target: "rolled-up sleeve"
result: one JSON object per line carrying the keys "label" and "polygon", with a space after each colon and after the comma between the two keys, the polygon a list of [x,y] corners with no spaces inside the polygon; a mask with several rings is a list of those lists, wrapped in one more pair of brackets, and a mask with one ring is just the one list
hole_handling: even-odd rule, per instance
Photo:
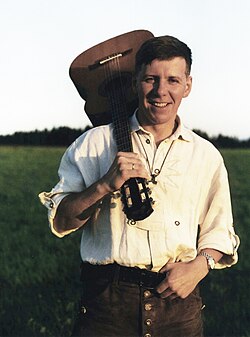
{"label": "rolled-up sleeve", "polygon": [[230,192],[227,172],[222,159],[213,177],[212,181],[206,200],[205,205],[200,220],[200,232],[198,244],[198,252],[206,248],[214,249],[220,251],[224,254],[221,260],[214,266],[218,269],[230,266],[237,263],[238,259],[237,250],[240,242],[238,237],[235,233],[233,225],[233,218],[232,213]]}
{"label": "rolled-up sleeve", "polygon": [[62,237],[71,232],[71,231],[63,233],[59,233],[55,230],[54,225],[54,220],[58,206],[63,198],[68,194],[66,193],[57,193],[53,190],[49,192],[41,192],[39,195],[40,200],[43,205],[48,209],[48,219],[49,223],[52,233],[59,237]]}
{"label": "rolled-up sleeve", "polygon": [[63,198],[69,194],[69,193],[82,191],[85,187],[84,180],[82,175],[78,167],[77,162],[77,152],[74,148],[74,143],[67,149],[61,160],[59,168],[58,173],[60,179],[56,186],[49,192],[42,192],[38,195],[41,202],[48,210],[48,217],[50,228],[53,234],[59,237],[62,237],[76,230],[76,229],[69,230],[62,233],[57,232],[54,227],[54,219],[59,205]]}

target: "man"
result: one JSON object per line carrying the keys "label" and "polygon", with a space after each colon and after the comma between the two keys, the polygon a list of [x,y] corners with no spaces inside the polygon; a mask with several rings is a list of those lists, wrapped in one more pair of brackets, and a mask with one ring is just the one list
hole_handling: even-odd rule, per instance
{"label": "man", "polygon": [[[143,43],[136,56],[135,87],[139,100],[138,108],[130,120],[133,152],[117,152],[112,124],[94,128],[85,133],[72,144],[63,156],[59,170],[60,181],[51,192],[40,194],[41,200],[49,209],[49,219],[53,233],[61,237],[79,228],[83,230],[81,244],[83,293],[82,304],[73,335],[78,336],[186,336],[202,336],[202,324],[201,315],[202,303],[199,295],[198,284],[208,273],[211,268],[221,268],[235,264],[237,260],[238,237],[234,234],[227,174],[221,155],[211,144],[183,126],[177,112],[182,100],[189,95],[192,85],[190,73],[192,60],[191,51],[187,45],[170,35],[150,39]],[[154,212],[146,219],[134,222],[127,219],[124,213],[119,190],[130,177],[139,177],[148,180],[154,202]]]}

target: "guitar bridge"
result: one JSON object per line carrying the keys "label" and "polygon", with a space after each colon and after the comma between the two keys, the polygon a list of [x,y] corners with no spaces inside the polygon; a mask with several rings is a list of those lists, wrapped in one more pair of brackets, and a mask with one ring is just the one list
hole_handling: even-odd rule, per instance
{"label": "guitar bridge", "polygon": [[94,64],[88,66],[90,67],[87,67],[91,70],[95,69],[103,65],[108,62],[112,61],[119,58],[120,57],[122,57],[132,52],[133,48],[126,50],[125,51],[116,53],[108,56],[102,59],[96,61]]}

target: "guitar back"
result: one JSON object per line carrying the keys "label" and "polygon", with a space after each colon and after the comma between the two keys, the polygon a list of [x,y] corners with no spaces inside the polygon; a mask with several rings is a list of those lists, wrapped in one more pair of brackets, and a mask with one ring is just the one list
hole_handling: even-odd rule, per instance
{"label": "guitar back", "polygon": [[136,30],[110,39],[99,44],[85,51],[74,59],[70,67],[69,74],[80,95],[85,101],[85,111],[94,126],[111,123],[112,119],[112,112],[108,95],[109,89],[109,81],[107,81],[104,67],[99,66],[99,62],[111,55],[126,51],[130,51],[119,59],[119,70],[111,62],[109,66],[113,82],[117,78],[122,78],[123,88],[125,96],[125,102],[128,113],[131,115],[137,107],[137,98],[132,87],[132,80],[134,72],[135,60],[135,55],[141,44],[148,39],[154,36],[152,33],[146,30]]}

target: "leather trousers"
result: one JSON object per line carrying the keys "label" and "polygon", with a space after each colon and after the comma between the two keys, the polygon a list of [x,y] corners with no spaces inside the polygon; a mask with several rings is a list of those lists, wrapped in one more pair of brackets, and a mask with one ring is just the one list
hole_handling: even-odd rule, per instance
{"label": "leather trousers", "polygon": [[173,300],[160,298],[154,290],[135,284],[113,280],[104,277],[100,278],[86,277],[83,283],[83,294],[81,299],[78,313],[72,335],[72,337],[103,337],[107,336],[124,337],[203,337],[202,314],[202,302],[197,288],[185,299],[177,298]]}

